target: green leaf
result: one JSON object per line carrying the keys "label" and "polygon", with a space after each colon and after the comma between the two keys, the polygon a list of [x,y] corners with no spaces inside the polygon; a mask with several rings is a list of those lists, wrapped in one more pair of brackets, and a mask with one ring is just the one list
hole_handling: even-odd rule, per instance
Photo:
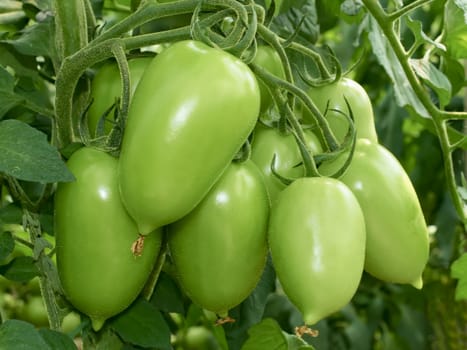
{"label": "green leaf", "polygon": [[341,4],[340,8],[342,12],[350,16],[354,16],[358,14],[363,6],[362,1],[360,0],[346,0]]}
{"label": "green leaf", "polygon": [[60,155],[56,149],[48,143],[46,135],[24,123],[16,120],[5,120],[0,123],[0,171],[8,175],[21,180],[45,183],[62,182],[67,182],[75,180],[73,176],[60,157]]}
{"label": "green leaf", "polygon": [[396,100],[399,106],[411,106],[418,115],[428,118],[431,116],[430,115],[420,101],[411,87],[403,69],[392,48],[375,19],[371,16],[367,16],[367,27],[369,31],[369,38],[373,51],[379,62],[384,68],[393,83]]}
{"label": "green leaf", "polygon": [[296,40],[306,44],[313,44],[318,40],[319,30],[315,0],[307,0],[303,6],[299,7],[295,5],[286,12],[281,14],[275,18],[271,24],[271,29],[281,36],[286,38],[292,36],[295,32],[299,23],[303,20],[297,35]]}
{"label": "green leaf", "polygon": [[247,340],[242,347],[241,350],[268,350],[272,349],[277,350],[288,350],[288,342],[278,323],[274,319],[266,318],[259,323],[250,328],[248,332],[249,336]]}
{"label": "green leaf", "polygon": [[12,45],[21,54],[33,56],[44,56],[49,57],[55,54],[55,47],[53,39],[54,37],[53,26],[53,22],[51,19],[47,19],[46,21],[34,24],[25,28],[18,39],[14,40],[5,40],[4,42]]}
{"label": "green leaf", "polygon": [[453,96],[457,93],[463,88],[465,79],[464,76],[464,67],[462,63],[457,60],[453,59],[446,54],[442,61],[442,72],[446,75],[450,82],[452,86],[452,94]]}
{"label": "green leaf", "polygon": [[430,63],[428,59],[410,59],[410,63],[412,67],[418,76],[431,88],[436,92],[439,99],[440,104],[444,107],[450,102],[452,89],[451,84],[447,77],[432,64]]}
{"label": "green leaf", "polygon": [[444,43],[447,47],[448,53],[452,58],[456,59],[467,58],[467,5],[466,1],[458,0],[455,1],[451,0],[447,0],[445,7]]}
{"label": "green leaf", "polygon": [[21,208],[13,204],[10,204],[0,208],[0,221],[10,224],[21,224],[23,215]]}
{"label": "green leaf", "polygon": [[269,257],[261,278],[256,287],[246,300],[236,307],[229,311],[229,316],[236,320],[234,323],[224,325],[226,335],[230,350],[240,349],[242,344],[244,343],[248,335],[247,333],[249,328],[260,321],[264,311],[268,295],[274,291],[275,287],[275,280],[276,276],[273,268],[271,259]]}
{"label": "green leaf", "polygon": [[283,332],[287,340],[287,349],[290,350],[315,350],[315,349],[312,345],[306,344],[304,340],[294,335]]}
{"label": "green leaf", "polygon": [[183,314],[185,309],[184,304],[183,297],[176,283],[172,280],[168,274],[162,271],[158,278],[156,286],[153,294],[150,301],[154,305],[160,310],[166,312],[171,312]]}
{"label": "green leaf", "polygon": [[302,339],[294,335],[282,331],[278,323],[274,319],[266,318],[259,323],[250,328],[248,332],[249,337],[240,350],[268,350],[272,349],[277,350],[314,350],[314,347],[308,344]]}
{"label": "green leaf", "polygon": [[407,17],[407,23],[406,21],[407,26],[411,31],[414,36],[415,40],[418,44],[423,44],[423,43],[432,45],[433,46],[442,51],[446,51],[446,46],[441,43],[435,41],[425,34],[423,30],[423,25],[421,21],[415,20],[409,17]]}
{"label": "green leaf", "polygon": [[7,70],[0,66],[0,119],[2,119],[5,114],[12,108],[18,105],[23,101],[23,97],[17,95],[14,91],[14,78]]}
{"label": "green leaf", "polygon": [[70,337],[63,333],[44,328],[39,330],[39,333],[43,339],[50,349],[65,350],[77,350],[76,345]]}
{"label": "green leaf", "polygon": [[13,259],[12,261],[5,265],[0,266],[0,274],[12,281],[21,282],[26,282],[39,275],[39,272],[36,266],[33,258],[29,256],[20,256]]}
{"label": "green leaf", "polygon": [[451,267],[451,276],[454,278],[459,280],[456,289],[455,299],[458,300],[467,299],[467,253],[464,253],[461,257],[454,261]]}
{"label": "green leaf", "polygon": [[11,67],[17,75],[24,76],[37,76],[38,78],[38,73],[36,69],[37,63],[35,57],[31,56],[26,56],[21,54],[10,44],[0,41],[0,52],[2,52],[2,55],[0,55],[0,65]]}
{"label": "green leaf", "polygon": [[0,262],[5,260],[13,251],[15,244],[14,240],[11,233],[9,232],[0,232]]}
{"label": "green leaf", "polygon": [[125,341],[143,347],[148,347],[162,349],[170,349],[170,330],[161,313],[154,305],[144,300],[137,300],[133,305],[115,318],[111,323],[112,329]]}
{"label": "green leaf", "polygon": [[23,321],[11,319],[13,320],[8,320],[0,326],[0,349],[4,349],[39,350],[52,350],[47,344],[33,325]]}

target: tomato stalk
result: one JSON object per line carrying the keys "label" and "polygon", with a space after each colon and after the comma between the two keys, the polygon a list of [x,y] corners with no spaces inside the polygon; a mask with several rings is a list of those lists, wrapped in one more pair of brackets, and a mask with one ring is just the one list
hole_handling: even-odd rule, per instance
{"label": "tomato stalk", "polygon": [[276,77],[268,72],[264,68],[252,63],[250,66],[255,74],[268,86],[271,86],[270,91],[276,101],[276,103],[281,113],[291,125],[293,131],[298,143],[304,164],[306,176],[319,176],[315,163],[309,153],[304,146],[306,143],[303,133],[302,127],[300,125],[291,108],[280,91],[279,87],[284,88],[289,88],[289,92],[293,89],[301,99],[302,98],[309,100],[310,105],[318,115],[317,119],[322,120],[322,124],[334,141],[337,146],[337,143],[327,122],[313,103],[304,92],[294,86],[294,85]]}
{"label": "tomato stalk", "polygon": [[42,238],[42,232],[38,214],[33,213],[26,209],[24,209],[23,218],[23,226],[26,231],[29,231],[31,241],[34,247],[33,252],[33,256],[36,261],[36,265],[40,273],[39,279],[41,294],[46,308],[51,330],[60,330],[61,322],[66,313],[65,310],[58,305],[57,298],[58,293],[61,293],[61,289],[57,271],[55,265],[49,256],[45,254],[45,246],[44,241]]}
{"label": "tomato stalk", "polygon": [[439,140],[444,159],[444,166],[447,184],[452,199],[457,213],[463,223],[467,228],[467,214],[465,210],[465,204],[457,188],[456,178],[452,156],[454,149],[449,139],[447,121],[452,118],[457,119],[467,119],[467,113],[452,113],[440,110],[432,101],[428,93],[421,82],[418,78],[409,61],[410,58],[394,30],[394,22],[411,10],[427,2],[428,1],[416,1],[411,6],[407,5],[401,9],[391,14],[385,12],[378,0],[363,0],[364,5],[377,22],[386,37],[398,60],[413,90],[422,104],[431,116],[431,119],[434,125],[436,134]]}
{"label": "tomato stalk", "polygon": [[76,52],[86,45],[88,41],[87,23],[86,14],[86,7],[83,0],[74,0],[68,1],[54,0],[55,17],[56,31],[58,54],[60,61]]}
{"label": "tomato stalk", "polygon": [[154,266],[149,277],[148,278],[144,287],[141,293],[146,300],[150,300],[152,296],[158,280],[160,274],[165,263],[168,250],[168,246],[167,233],[165,230],[162,234],[162,240],[161,247]]}
{"label": "tomato stalk", "polygon": [[112,48],[112,51],[117,61],[120,73],[120,77],[122,82],[121,96],[119,110],[118,121],[117,119],[118,125],[112,129],[107,140],[107,144],[112,150],[119,151],[123,132],[128,114],[130,99],[131,89],[131,85],[129,68],[124,49],[119,45],[117,45]]}
{"label": "tomato stalk", "polygon": [[42,231],[38,213],[41,206],[50,196],[53,190],[52,184],[45,185],[43,191],[37,202],[32,201],[24,191],[21,186],[15,178],[6,177],[10,193],[14,198],[20,202],[23,209],[23,226],[24,230],[29,232],[30,236],[30,242],[25,241],[17,237],[14,238],[22,244],[26,245],[32,249],[36,267],[38,268],[41,293],[46,309],[51,329],[60,330],[61,322],[65,314],[64,309],[60,308],[57,301],[57,296],[61,293],[61,289],[57,271],[54,263],[44,250],[48,244],[42,237]]}
{"label": "tomato stalk", "polygon": [[[175,15],[188,14],[192,13],[197,9],[200,4],[200,1],[194,0],[184,0],[167,3],[148,2],[143,5],[135,12],[110,28],[95,39],[93,43],[101,42],[113,38],[121,36],[127,33],[131,30],[151,20],[152,20]],[[248,16],[244,6],[237,1],[231,0],[217,1],[219,0],[205,0],[203,3],[203,8],[208,8],[212,9],[221,6],[225,8],[232,9],[237,15],[239,19],[245,23],[248,23]]]}

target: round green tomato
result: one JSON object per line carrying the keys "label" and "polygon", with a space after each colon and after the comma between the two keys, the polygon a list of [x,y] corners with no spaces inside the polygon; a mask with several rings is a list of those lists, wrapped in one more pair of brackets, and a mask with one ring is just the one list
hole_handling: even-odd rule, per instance
{"label": "round green tomato", "polygon": [[[97,72],[92,81],[91,86],[91,96],[93,100],[88,112],[88,124],[91,135],[95,135],[96,128],[101,118],[116,101],[121,95],[122,86],[119,68],[116,62],[112,62],[103,65]],[[147,66],[152,59],[151,57],[143,57],[141,58],[133,58],[128,61],[130,77],[131,95],[133,94]],[[115,108],[108,114],[104,123],[104,129],[108,134],[113,126],[112,120],[115,110]]]}
{"label": "round green tomato", "polygon": [[169,46],[158,55],[147,68],[134,94],[123,139],[120,157],[119,178],[122,199],[128,211],[137,223],[140,234],[146,234],[157,228],[175,221],[189,213],[202,199],[227,167],[253,129],[257,120],[260,106],[260,96],[257,82],[249,67],[231,54],[195,41],[182,41]]}
{"label": "round green tomato", "polygon": [[183,340],[183,350],[212,350],[220,348],[215,339],[213,334],[210,330],[203,326],[192,326],[186,330]]}
{"label": "round green tomato", "polygon": [[[286,134],[281,134],[277,128],[258,127],[255,129],[251,149],[251,160],[256,164],[263,174],[271,201],[274,202],[278,194],[286,187],[271,171],[271,163],[275,154],[274,168],[277,173],[285,177],[296,178],[304,176],[304,165],[296,166],[302,162],[302,158],[294,136],[290,133]],[[317,137],[311,132],[307,130],[304,135],[308,143],[308,147],[313,155],[319,154],[322,150],[321,146]]]}
{"label": "round green tomato", "polygon": [[[326,116],[332,130],[339,141],[342,142],[347,134],[349,127],[348,121],[342,113],[349,115],[349,111],[345,99],[347,99],[353,114],[357,138],[366,138],[374,142],[378,142],[374,121],[374,114],[370,98],[362,86],[352,79],[347,78],[343,78],[338,81],[330,84],[319,87],[312,87],[308,90],[308,94],[319,110],[324,114],[328,105],[329,109]],[[303,120],[313,123],[314,122],[308,110],[303,110]],[[340,111],[341,113],[332,110],[332,109]]]}
{"label": "round green tomato", "polygon": [[69,333],[74,332],[81,322],[81,318],[79,314],[73,311],[72,311],[63,317],[62,324],[61,323],[60,331],[64,333]]}
{"label": "round green tomato", "polygon": [[55,227],[57,266],[61,282],[67,298],[76,308],[90,317],[95,330],[99,330],[105,320],[125,309],[137,297],[151,271],[161,243],[160,232],[154,232],[143,239],[139,236],[136,225],[126,212],[120,200],[117,179],[117,159],[99,150],[85,147],[73,153],[67,164],[77,180],[74,182],[59,184],[55,196]]}
{"label": "round green tomato", "polygon": [[44,302],[40,295],[31,295],[26,301],[24,305],[18,312],[16,316],[20,319],[31,323],[39,327],[49,327],[49,322],[48,317]]}
{"label": "round green tomato", "polygon": [[[367,242],[365,264],[365,270],[376,278],[389,282],[412,284],[416,288],[422,288],[422,273],[427,262],[429,253],[428,231],[418,198],[409,177],[397,159],[383,146],[361,138],[357,143],[351,163],[344,175],[340,178],[353,192],[357,198],[364,213],[367,233]],[[339,160],[329,164],[324,164],[319,168],[325,173],[333,173],[343,160]]]}
{"label": "round green tomato", "polygon": [[212,189],[196,208],[185,217],[169,226],[168,232],[170,252],[174,262],[180,283],[187,294],[196,304],[221,316],[226,316],[229,310],[243,301],[251,292],[259,280],[266,261],[267,249],[267,240],[266,236],[269,208],[268,195],[261,174],[256,166],[248,160],[242,163],[232,163]]}
{"label": "round green tomato", "polygon": [[[253,60],[253,63],[258,65],[266,70],[270,73],[280,78],[284,79],[285,75],[283,67],[279,56],[276,50],[269,46],[262,45],[258,46],[256,54]],[[259,81],[259,86],[261,97],[261,113],[265,112],[274,105],[272,97],[266,85],[261,81]]]}
{"label": "round green tomato", "polygon": [[363,272],[365,252],[365,225],[363,215],[356,198],[347,186],[335,179],[322,177],[320,178],[302,178],[295,181],[280,193],[271,210],[269,226],[269,244],[273,263],[279,280],[286,294],[301,313],[306,324],[311,325],[344,307],[351,300],[357,289]]}

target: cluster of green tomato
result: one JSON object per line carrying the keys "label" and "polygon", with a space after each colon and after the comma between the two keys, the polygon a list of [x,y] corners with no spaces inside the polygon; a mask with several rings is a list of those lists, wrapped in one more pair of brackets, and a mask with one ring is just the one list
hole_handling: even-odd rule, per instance
{"label": "cluster of green tomato", "polygon": [[[421,275],[428,257],[428,235],[422,212],[415,192],[407,175],[394,156],[377,142],[370,101],[363,88],[351,80],[344,79],[324,87],[310,89],[309,95],[323,112],[329,100],[332,108],[326,116],[337,138],[342,140],[349,124],[335,109],[347,110],[343,95],[349,102],[354,116],[358,139],[350,166],[342,177],[305,177],[299,150],[293,135],[260,125],[257,117],[271,109],[272,100],[268,91],[244,62],[226,52],[195,41],[180,41],[166,48],[153,59],[133,59],[129,63],[134,91],[118,159],[93,147],[82,147],[69,158],[68,165],[76,178],[76,182],[59,184],[55,198],[55,216],[58,270],[66,296],[76,308],[90,317],[95,330],[99,330],[107,319],[127,308],[142,290],[149,276],[166,237],[169,249],[168,259],[174,266],[180,286],[196,304],[225,318],[229,310],[243,301],[258,283],[269,252],[283,290],[302,313],[305,323],[311,325],[343,307],[355,293],[364,270],[385,281],[422,286]],[[120,92],[119,72],[115,65],[102,67],[93,80],[94,103],[88,113],[91,129]],[[280,60],[268,47],[259,47],[255,62],[277,76],[282,76]],[[307,146],[314,155],[323,151],[318,136],[306,130]],[[251,158],[235,162],[235,156],[251,135]],[[331,174],[345,162],[340,158],[319,167],[321,174]],[[287,186],[271,173],[271,162],[274,157],[274,169],[280,174],[298,179]],[[303,110],[302,119],[307,122],[309,112]]]}

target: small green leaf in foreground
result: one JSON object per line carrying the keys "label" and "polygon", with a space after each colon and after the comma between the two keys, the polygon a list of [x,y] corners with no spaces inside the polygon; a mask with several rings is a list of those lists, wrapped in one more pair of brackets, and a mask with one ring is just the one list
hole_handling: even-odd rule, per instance
{"label": "small green leaf in foreground", "polygon": [[0,171],[8,175],[21,180],[44,183],[63,182],[69,182],[75,179],[62,160],[57,149],[48,143],[46,135],[25,123],[15,120],[5,120],[0,122]]}
{"label": "small green leaf in foreground", "polygon": [[0,266],[0,274],[12,281],[21,282],[26,282],[30,280],[34,277],[39,275],[39,272],[35,264],[35,260],[30,256],[18,256],[12,260],[12,261],[5,265]]}
{"label": "small green leaf in foreground", "polygon": [[148,347],[160,349],[170,349],[170,331],[167,324],[159,310],[152,304],[144,300],[137,300],[133,305],[115,318],[111,324],[112,329],[125,341],[143,347]]}
{"label": "small green leaf in foreground", "polygon": [[46,343],[32,324],[23,321],[15,320],[8,320],[0,326],[0,349],[18,349],[19,344],[17,343],[20,341],[22,350],[49,350],[50,348]]}
{"label": "small green leaf in foreground", "polygon": [[288,334],[282,331],[278,323],[274,319],[266,318],[259,323],[250,328],[249,332],[249,337],[240,350],[268,350],[272,349],[277,350],[313,350],[315,349],[300,338],[294,335]]}
{"label": "small green leaf in foreground", "polygon": [[467,299],[467,253],[465,253],[451,265],[451,276],[454,278],[459,280],[456,288],[456,292],[455,296],[456,300]]}

